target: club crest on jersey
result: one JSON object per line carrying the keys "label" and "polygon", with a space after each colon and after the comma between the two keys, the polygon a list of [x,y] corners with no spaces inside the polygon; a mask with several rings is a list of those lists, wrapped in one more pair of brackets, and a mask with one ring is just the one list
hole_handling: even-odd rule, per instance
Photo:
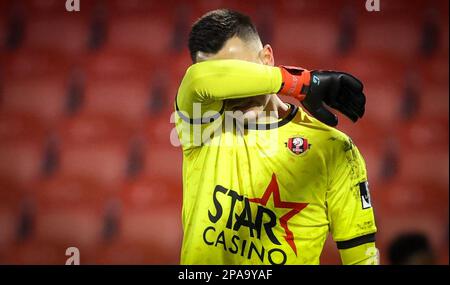
{"label": "club crest on jersey", "polygon": [[298,137],[292,137],[294,138],[289,138],[287,144],[286,142],[286,147],[295,154],[298,155],[299,155],[306,152],[311,146],[306,138]]}

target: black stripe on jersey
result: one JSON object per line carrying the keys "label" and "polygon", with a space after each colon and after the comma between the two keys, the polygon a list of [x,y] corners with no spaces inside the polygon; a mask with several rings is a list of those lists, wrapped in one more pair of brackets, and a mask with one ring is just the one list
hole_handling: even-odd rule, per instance
{"label": "black stripe on jersey", "polygon": [[222,108],[221,109],[218,113],[214,115],[209,117],[192,119],[184,115],[179,109],[176,98],[175,97],[176,110],[178,114],[182,120],[191,124],[206,124],[211,123],[220,117],[223,113],[225,108],[225,104],[222,104]]}
{"label": "black stripe on jersey", "polygon": [[366,235],[358,237],[357,237],[353,239],[345,241],[336,242],[337,246],[337,247],[339,250],[352,248],[360,245],[372,242],[375,242],[375,233]]}
{"label": "black stripe on jersey", "polygon": [[[287,103],[291,106],[290,109],[290,113],[284,118],[277,122],[265,124],[252,124],[244,123],[244,129],[257,130],[268,130],[277,128],[282,126],[290,122],[294,118],[298,111],[298,106]],[[192,119],[184,115],[179,109],[176,98],[175,97],[176,110],[181,119],[191,124],[206,124],[211,123],[220,117],[224,113],[225,105],[226,104],[222,104],[222,108],[218,113],[213,116],[204,118],[200,118]]]}

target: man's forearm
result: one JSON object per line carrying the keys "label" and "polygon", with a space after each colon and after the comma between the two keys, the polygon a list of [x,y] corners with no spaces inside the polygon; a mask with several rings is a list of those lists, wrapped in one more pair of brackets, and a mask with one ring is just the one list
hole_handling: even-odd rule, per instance
{"label": "man's forearm", "polygon": [[300,101],[303,105],[314,117],[331,126],[336,126],[338,122],[337,116],[325,107],[324,103],[338,110],[355,122],[363,116],[365,108],[365,97],[362,83],[355,77],[347,73],[332,71],[309,71],[300,67],[284,66],[276,67],[239,60],[230,59],[226,60],[211,60],[192,65],[187,71],[179,88],[176,101],[178,110],[185,112],[191,117],[193,112],[193,103],[200,103],[202,107],[202,113],[209,111],[220,111],[223,106],[223,100],[250,97],[275,93],[292,97]]}
{"label": "man's forearm", "polygon": [[192,65],[187,71],[180,86],[177,97],[177,103],[180,110],[191,113],[193,103],[200,103],[204,105],[209,105],[219,109],[221,105],[216,102],[227,99],[242,98],[275,93],[279,91],[281,87],[282,78],[280,68],[238,60],[214,60],[199,63]]}

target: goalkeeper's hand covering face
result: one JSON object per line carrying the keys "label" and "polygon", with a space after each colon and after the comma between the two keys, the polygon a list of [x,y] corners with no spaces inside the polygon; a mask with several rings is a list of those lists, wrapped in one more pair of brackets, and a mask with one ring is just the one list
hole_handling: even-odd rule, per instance
{"label": "goalkeeper's hand covering face", "polygon": [[338,117],[325,107],[325,104],[339,111],[354,122],[363,117],[365,110],[366,99],[363,90],[363,84],[356,78],[348,73],[333,71],[311,71],[297,67],[281,66],[283,81],[279,94],[295,97],[302,102],[303,106],[315,117],[327,125],[334,126],[338,124]]}

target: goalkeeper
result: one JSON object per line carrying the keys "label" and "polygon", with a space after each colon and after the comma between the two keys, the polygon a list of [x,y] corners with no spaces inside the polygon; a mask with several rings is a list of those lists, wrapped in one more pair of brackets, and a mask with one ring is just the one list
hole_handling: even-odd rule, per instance
{"label": "goalkeeper", "polygon": [[[270,45],[263,46],[255,28],[248,17],[237,12],[223,9],[208,12],[194,24],[190,33],[189,46],[193,64],[187,71],[181,83],[175,101],[177,130],[183,149],[183,240],[181,256],[181,264],[319,264],[321,252],[329,231],[337,245],[343,264],[379,264],[378,251],[375,246],[376,225],[369,193],[365,163],[360,153],[349,137],[332,127],[338,124],[337,118],[325,105],[338,110],[355,122],[363,116],[365,103],[362,84],[350,74],[331,71],[311,71],[295,67],[274,67],[274,55]],[[299,100],[311,116],[298,106],[282,102],[278,95],[290,96]]]}

